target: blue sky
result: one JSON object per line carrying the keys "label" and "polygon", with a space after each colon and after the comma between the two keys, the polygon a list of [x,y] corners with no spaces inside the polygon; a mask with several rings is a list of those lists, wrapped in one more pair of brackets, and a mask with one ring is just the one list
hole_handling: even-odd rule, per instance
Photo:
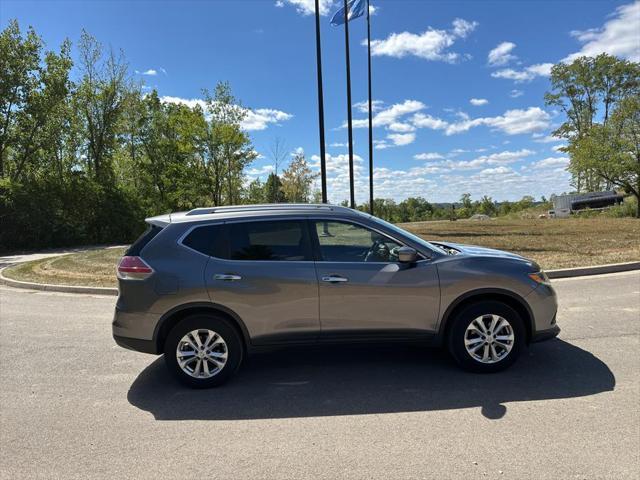
{"label": "blue sky", "polygon": [[[556,149],[563,144],[549,134],[563,119],[560,113],[544,105],[550,65],[583,54],[606,52],[640,62],[640,2],[594,1],[472,1],[372,0],[373,90],[376,105],[374,135],[376,149],[374,153],[376,197],[400,199],[420,195],[433,202],[457,200],[466,191],[476,198],[486,194],[497,200],[513,200],[528,194],[538,197],[570,190],[566,156]],[[212,88],[218,80],[228,80],[243,105],[253,110],[244,123],[260,156],[248,170],[249,178],[266,175],[272,167],[269,148],[276,136],[284,140],[290,150],[302,149],[315,166],[319,160],[313,0],[111,1],[1,1],[0,26],[17,17],[22,27],[32,25],[50,48],[57,48],[65,37],[77,43],[82,27],[111,47],[124,50],[132,75],[168,101],[198,102],[203,87]],[[329,200],[337,202],[348,198],[344,33],[342,27],[331,27],[329,19],[342,1],[321,0]],[[358,127],[366,125],[366,113],[357,103],[366,100],[366,21],[359,19],[350,22],[354,117]],[[367,128],[354,129],[356,161],[356,197],[359,202],[368,199]]]}

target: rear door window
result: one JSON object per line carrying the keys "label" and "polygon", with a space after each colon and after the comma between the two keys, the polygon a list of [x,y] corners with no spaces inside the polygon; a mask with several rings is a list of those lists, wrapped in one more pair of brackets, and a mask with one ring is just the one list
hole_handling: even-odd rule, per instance
{"label": "rear door window", "polygon": [[283,220],[281,221],[263,221],[231,223],[227,225],[229,230],[230,260],[291,261],[307,261],[312,260],[311,246],[306,222],[299,220]]}
{"label": "rear door window", "polygon": [[200,226],[195,228],[186,236],[182,242],[185,246],[204,254],[210,256],[224,259],[228,258],[228,246],[224,224],[215,224]]}

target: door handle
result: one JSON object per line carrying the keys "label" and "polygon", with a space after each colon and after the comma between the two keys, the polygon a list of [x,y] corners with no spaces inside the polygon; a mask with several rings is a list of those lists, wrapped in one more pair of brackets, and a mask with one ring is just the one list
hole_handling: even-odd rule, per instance
{"label": "door handle", "polygon": [[348,282],[348,279],[344,277],[336,275],[329,275],[327,276],[323,276],[321,279],[323,282],[334,283]]}
{"label": "door handle", "polygon": [[237,281],[242,279],[242,277],[238,275],[232,274],[215,274],[214,277],[215,280],[228,281]]}

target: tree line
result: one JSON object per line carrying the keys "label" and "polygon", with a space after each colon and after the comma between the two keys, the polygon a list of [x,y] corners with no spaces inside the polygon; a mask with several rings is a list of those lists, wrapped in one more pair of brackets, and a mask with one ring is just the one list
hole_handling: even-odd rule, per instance
{"label": "tree line", "polygon": [[[35,248],[79,244],[129,242],[144,228],[143,219],[147,216],[201,206],[264,202],[305,202],[310,200],[314,175],[302,153],[296,153],[283,173],[272,172],[265,183],[258,180],[246,185],[246,169],[258,155],[248,134],[240,127],[248,112],[234,96],[229,83],[219,82],[212,91],[203,90],[204,107],[163,102],[155,91],[144,93],[142,84],[133,80],[123,54],[103,47],[93,36],[83,31],[77,46],[77,65],[71,59],[71,41],[65,40],[57,51],[45,51],[43,41],[31,27],[23,33],[17,22],[13,20],[0,34],[0,242],[3,249]],[[281,163],[289,157],[280,144],[279,159]]]}

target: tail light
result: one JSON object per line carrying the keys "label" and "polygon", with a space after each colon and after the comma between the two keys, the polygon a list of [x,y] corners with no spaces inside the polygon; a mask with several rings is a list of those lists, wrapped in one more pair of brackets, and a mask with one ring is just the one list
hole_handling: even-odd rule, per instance
{"label": "tail light", "polygon": [[140,256],[123,256],[120,261],[117,268],[117,277],[121,279],[125,279],[142,280],[148,278],[154,271]]}

